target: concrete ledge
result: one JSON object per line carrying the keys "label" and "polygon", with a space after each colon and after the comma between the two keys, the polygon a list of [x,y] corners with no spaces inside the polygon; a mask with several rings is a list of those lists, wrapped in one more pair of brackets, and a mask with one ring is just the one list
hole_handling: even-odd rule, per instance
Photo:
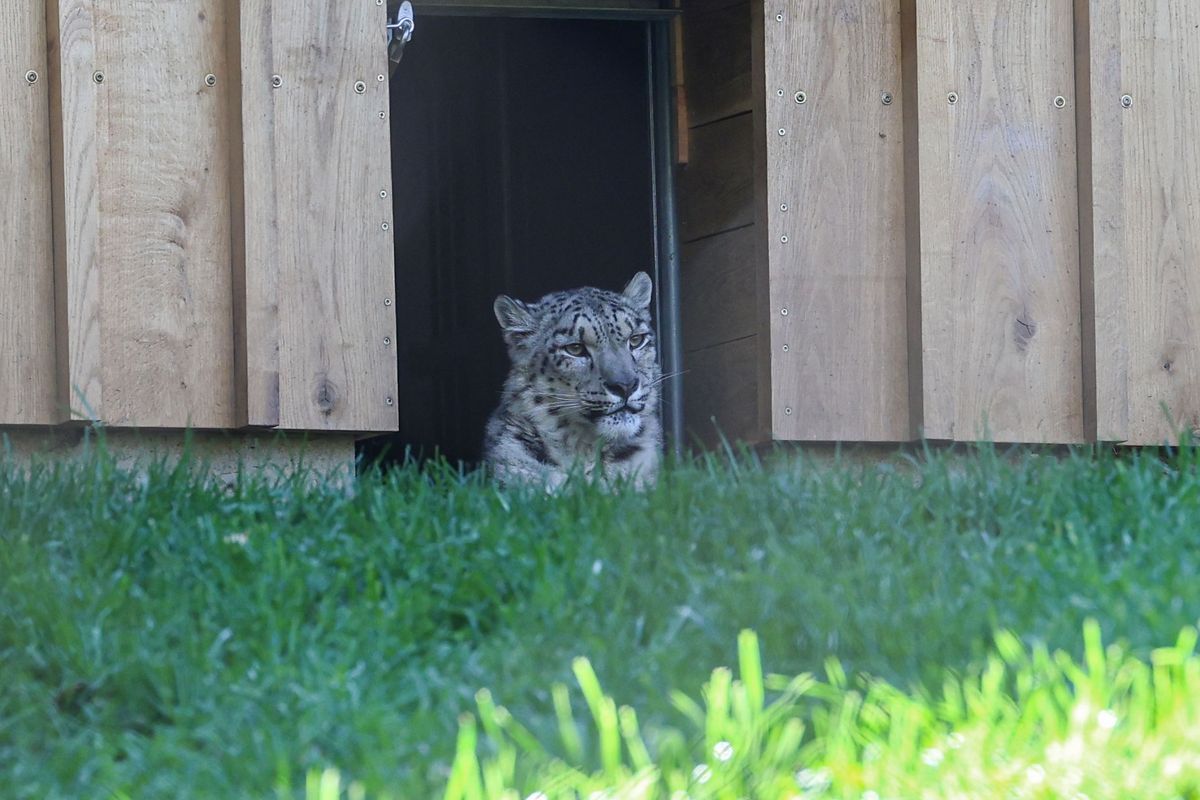
{"label": "concrete ledge", "polygon": [[[310,474],[313,480],[352,484],[355,472],[355,436],[343,434],[299,434],[197,431],[189,434],[175,430],[104,429],[101,433],[107,450],[121,467],[131,469],[155,463],[177,464],[187,446],[195,465],[231,485],[240,473],[290,476],[300,469]],[[98,445],[98,431],[84,427],[44,429],[0,427],[0,463],[27,465],[40,461],[77,460],[95,452]]]}

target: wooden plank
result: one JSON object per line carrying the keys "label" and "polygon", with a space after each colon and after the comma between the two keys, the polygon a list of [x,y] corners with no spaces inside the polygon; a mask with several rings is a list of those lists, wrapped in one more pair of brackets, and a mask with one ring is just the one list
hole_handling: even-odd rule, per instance
{"label": "wooden plank", "polygon": [[679,172],[678,186],[679,196],[680,235],[684,242],[751,224],[754,220],[752,114],[742,114],[731,118],[693,129],[689,164]]}
{"label": "wooden plank", "polygon": [[1084,441],[1074,100],[1072,0],[981,0],[968,6],[953,0],[918,0],[922,320],[925,435],[935,439],[1065,443]]}
{"label": "wooden plank", "polygon": [[747,441],[756,443],[759,439],[757,381],[758,346],[757,335],[695,351],[687,352],[684,357],[688,395],[685,405],[685,425],[687,441],[709,447],[720,446],[723,437],[729,442]]}
{"label": "wooden plank", "polygon": [[686,349],[696,350],[755,334],[758,330],[757,274],[753,267],[755,259],[755,226],[748,226],[683,245],[681,263],[681,299],[683,343]]}
{"label": "wooden plank", "polygon": [[751,69],[751,3],[741,2],[734,6],[687,13],[683,17],[684,40],[690,124],[696,126],[752,110]]}
{"label": "wooden plank", "polygon": [[[1189,0],[1093,0],[1089,9],[1092,148],[1091,181],[1093,226],[1088,230],[1094,250],[1094,291],[1097,434],[1100,440],[1146,445],[1176,442],[1178,431],[1200,432],[1200,213],[1200,155],[1195,148],[1195,134],[1200,128],[1200,6]],[[1124,94],[1133,99],[1129,109],[1121,105]]]}
{"label": "wooden plank", "polygon": [[908,401],[907,319],[904,190],[904,137],[899,14],[895,0],[773,0],[765,4],[766,168],[772,375],[772,428],[775,438],[794,440],[902,441],[912,438]]}
{"label": "wooden plank", "polygon": [[387,58],[380,41],[386,7],[372,3],[304,3],[283,13],[269,0],[243,0],[242,9],[243,104],[246,238],[245,313],[247,420],[249,424],[313,430],[384,431],[397,429],[395,333]]}
{"label": "wooden plank", "polygon": [[0,158],[0,227],[0,371],[0,424],[48,424],[62,421],[64,409],[57,397],[50,156],[45,4],[36,0],[9,7],[0,35]]}
{"label": "wooden plank", "polygon": [[64,252],[59,263],[66,322],[67,399],[81,412],[115,426],[162,427],[229,427],[234,420],[228,166],[230,137],[224,93],[238,78],[226,59],[224,14],[221,0],[206,0],[184,15],[175,6],[141,0],[110,0],[100,12],[94,0],[51,0],[50,14],[59,46],[55,52],[56,93],[63,106],[53,156],[59,163]]}

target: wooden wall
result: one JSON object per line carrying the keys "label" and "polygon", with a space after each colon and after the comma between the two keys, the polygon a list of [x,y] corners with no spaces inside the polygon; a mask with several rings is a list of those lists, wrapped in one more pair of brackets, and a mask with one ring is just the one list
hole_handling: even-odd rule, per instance
{"label": "wooden wall", "polygon": [[0,32],[0,176],[8,190],[0,206],[0,425],[43,425],[83,417],[123,428],[236,428],[250,426],[311,430],[378,431],[396,428],[392,249],[386,53],[379,43],[386,9],[377,4],[305,3],[287,15],[273,14],[267,0],[196,0],[184,14],[173,4],[128,0],[36,0],[13,11]]}
{"label": "wooden wall", "polygon": [[[1189,0],[812,0],[754,0],[749,48],[740,27],[706,3],[686,6],[695,154],[683,187],[685,304],[689,357],[689,417],[736,419],[752,438],[819,441],[991,440],[1033,443],[1076,443],[1095,440],[1155,445],[1200,426],[1200,158],[1192,142],[1200,120],[1200,7]],[[750,108],[730,90],[749,53],[752,69]],[[761,427],[750,424],[747,393],[758,397]],[[754,162],[746,168],[745,129],[753,128]],[[753,175],[754,214],[746,212],[746,175]]]}
{"label": "wooden wall", "polygon": [[753,97],[751,42],[755,3],[748,0],[691,0],[684,4],[684,68],[688,105],[688,162],[679,172],[683,331],[685,382],[685,421],[689,440],[711,445],[722,438],[756,440],[764,436],[760,416],[760,389],[770,386],[763,371],[765,337],[759,295],[765,284],[757,233],[754,152],[755,130],[761,116]]}

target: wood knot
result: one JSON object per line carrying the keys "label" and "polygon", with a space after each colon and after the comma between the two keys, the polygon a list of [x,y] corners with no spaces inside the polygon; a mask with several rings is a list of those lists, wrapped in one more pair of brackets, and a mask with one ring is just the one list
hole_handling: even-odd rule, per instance
{"label": "wood knot", "polygon": [[1014,321],[1014,339],[1018,349],[1023,352],[1028,348],[1029,342],[1036,336],[1037,326],[1034,321],[1018,316]]}
{"label": "wood knot", "polygon": [[335,384],[327,378],[318,378],[313,394],[313,401],[318,410],[325,415],[329,415],[333,413],[339,402],[339,393]]}

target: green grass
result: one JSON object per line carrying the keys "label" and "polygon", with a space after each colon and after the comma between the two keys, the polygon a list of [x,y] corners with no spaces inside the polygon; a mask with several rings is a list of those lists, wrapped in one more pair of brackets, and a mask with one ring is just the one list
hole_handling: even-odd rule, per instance
{"label": "green grass", "polygon": [[[754,629],[767,673],[823,675],[832,658],[850,678],[822,679],[778,713],[805,725],[798,763],[846,788],[840,769],[869,773],[863,749],[894,708],[910,708],[917,742],[952,723],[940,698],[947,681],[978,685],[997,658],[1007,667],[994,703],[1018,726],[1024,701],[1016,649],[1030,654],[1028,671],[1069,716],[1082,695],[1072,672],[1046,653],[1058,649],[1084,664],[1084,622],[1097,620],[1097,637],[1123,644],[1112,669],[1132,671],[1200,618],[1200,456],[1186,449],[1168,458],[1083,453],[1062,457],[933,454],[914,465],[824,467],[789,457],[767,467],[718,459],[676,465],[645,495],[579,488],[560,497],[498,492],[476,478],[438,467],[364,478],[353,493],[292,480],[246,480],[231,490],[196,477],[194,470],[157,468],[139,478],[100,456],[81,466],[0,470],[0,794],[6,797],[276,797],[320,793],[307,774],[335,767],[371,797],[436,798],[465,767],[463,712],[481,720],[478,769],[501,757],[512,732],[488,730],[475,693],[487,686],[504,719],[530,732],[511,755],[520,792],[534,792],[551,758],[576,767],[587,779],[635,764],[628,742],[596,747],[606,728],[580,724],[578,749],[561,721],[567,705],[581,721],[592,714],[582,694],[566,695],[584,655],[605,691],[591,705],[637,708],[638,733],[658,771],[699,756],[708,743],[683,695],[698,698],[714,667],[738,662],[738,632]],[[897,776],[928,776],[898,747],[878,757]],[[1144,736],[1167,735],[1176,723],[1148,706]],[[1139,709],[1145,697],[1124,689],[1113,699]],[[1011,631],[1022,647],[995,645],[999,630]],[[1143,757],[1131,743],[1112,769]],[[855,698],[871,698],[836,728]],[[986,754],[986,740],[962,751]],[[947,752],[945,772],[961,757]]]}

